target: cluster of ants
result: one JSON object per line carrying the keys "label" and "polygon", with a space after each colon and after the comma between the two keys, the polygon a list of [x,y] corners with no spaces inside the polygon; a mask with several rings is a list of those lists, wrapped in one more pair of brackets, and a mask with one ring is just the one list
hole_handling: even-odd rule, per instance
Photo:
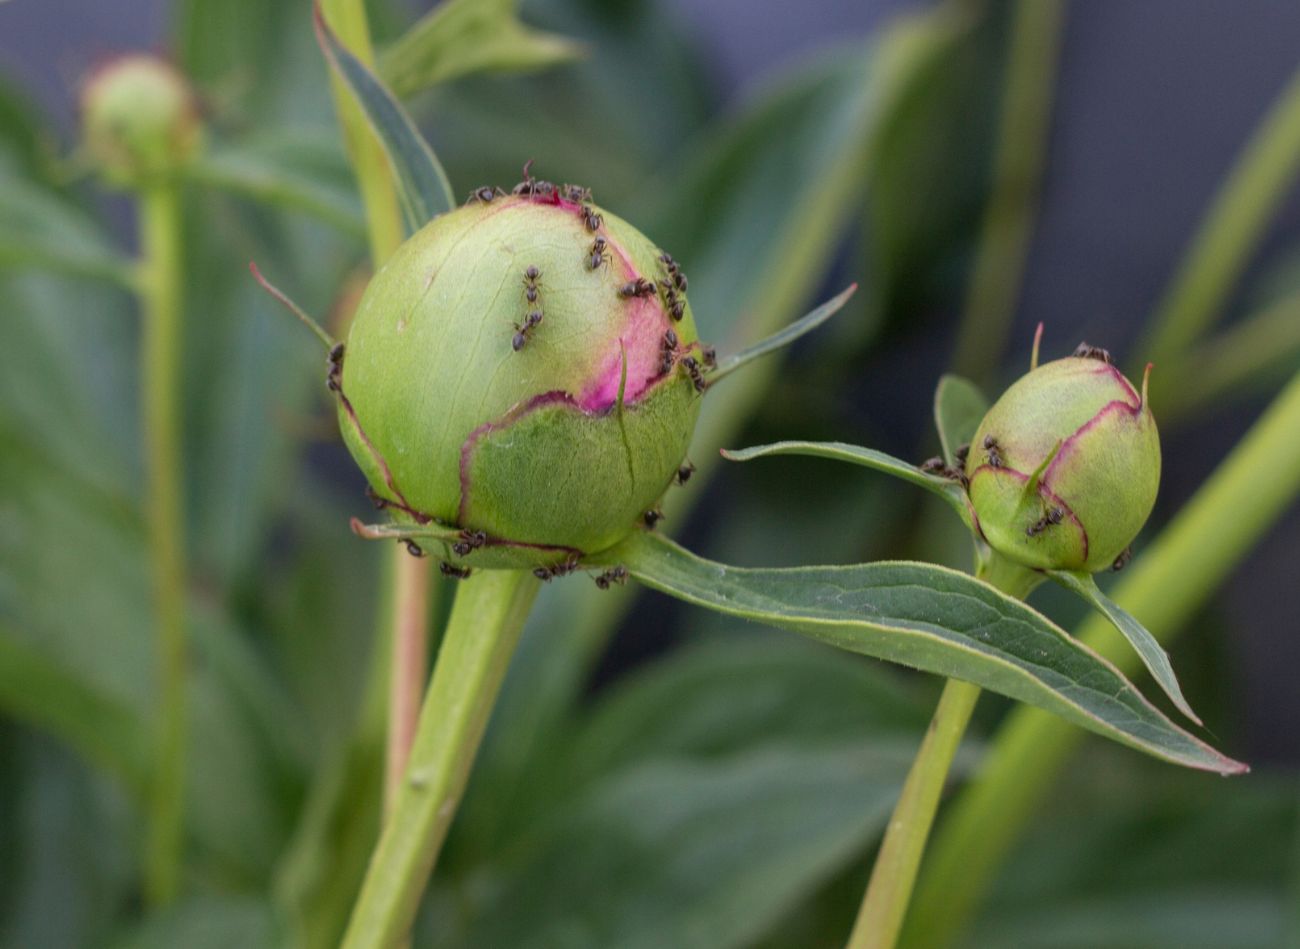
{"label": "cluster of ants", "polygon": [[515,332],[512,342],[512,349],[517,352],[524,348],[535,329],[543,321],[543,312],[539,297],[540,291],[538,282],[542,274],[536,266],[531,265],[525,270],[523,279],[525,299],[531,308],[521,324],[515,324]]}

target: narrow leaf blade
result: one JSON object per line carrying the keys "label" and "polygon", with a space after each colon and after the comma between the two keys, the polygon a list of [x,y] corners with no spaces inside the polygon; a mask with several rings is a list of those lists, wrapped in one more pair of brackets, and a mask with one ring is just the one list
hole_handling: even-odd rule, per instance
{"label": "narrow leaf blade", "polygon": [[715,382],[751,361],[785,347],[823,324],[842,308],[857,289],[856,282],[834,297],[799,319],[773,334],[740,352],[720,360],[716,368],[710,375],[710,381]]}
{"label": "narrow leaf blade", "polygon": [[1077,725],[1164,760],[1189,767],[1227,774],[1247,772],[1247,765],[1229,759],[1170,721],[1112,666],[1027,605],[970,576],[935,565],[904,562],[789,568],[736,568],[704,560],[657,534],[639,533],[602,556],[601,560],[625,565],[643,583],[686,602],[745,619],[792,630],[837,647],[965,681],[1050,711]]}
{"label": "narrow leaf blade", "polygon": [[980,423],[990,407],[987,399],[975,384],[964,378],[953,374],[945,374],[939,381],[934,398],[934,412],[935,422],[946,463],[953,466],[956,462],[955,455],[958,448],[971,442]]}
{"label": "narrow leaf blade", "polygon": [[947,501],[967,526],[972,528],[973,520],[968,499],[963,489],[953,480],[930,474],[911,464],[879,451],[843,443],[830,442],[785,441],[738,450],[722,450],[721,455],[729,460],[741,462],[776,455],[802,455],[827,458],[859,465],[894,476],[930,491]]}
{"label": "narrow leaf blade", "polygon": [[1079,596],[1110,621],[1132,646],[1153,678],[1180,711],[1198,725],[1203,724],[1184,697],[1174,672],[1168,655],[1155,638],[1134,616],[1104,595],[1091,575],[1079,571],[1048,571],[1053,580]]}
{"label": "narrow leaf blade", "polygon": [[398,101],[373,73],[344,47],[326,23],[317,2],[314,11],[314,21],[320,46],[331,66],[351,90],[386,153],[395,176],[406,225],[410,231],[417,230],[435,216],[451,209],[456,204],[446,173],[429,145]]}

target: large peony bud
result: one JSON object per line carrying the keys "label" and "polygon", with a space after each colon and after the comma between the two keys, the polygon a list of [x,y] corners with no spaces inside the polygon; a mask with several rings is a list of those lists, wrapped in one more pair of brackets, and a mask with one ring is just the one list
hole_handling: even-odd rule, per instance
{"label": "large peony bud", "polygon": [[403,519],[462,527],[466,541],[447,553],[483,567],[506,561],[492,553],[508,547],[514,564],[521,548],[535,552],[537,564],[555,564],[610,547],[643,521],[676,475],[686,453],[699,409],[705,359],[685,296],[686,282],[677,265],[631,225],[591,204],[587,193],[576,187],[557,188],[530,178],[512,195],[480,188],[466,206],[438,217],[409,239],[374,277],[360,304],[334,375],[344,438],[379,500]]}
{"label": "large peony bud", "polygon": [[1113,366],[1105,352],[1081,345],[1075,356],[1042,365],[1013,384],[986,414],[969,449],[966,466],[970,497],[984,538],[1000,554],[1032,568],[1098,571],[1115,563],[1148,519],[1157,493],[1161,463],[1157,429],[1146,400],[1146,383],[1141,393]]}

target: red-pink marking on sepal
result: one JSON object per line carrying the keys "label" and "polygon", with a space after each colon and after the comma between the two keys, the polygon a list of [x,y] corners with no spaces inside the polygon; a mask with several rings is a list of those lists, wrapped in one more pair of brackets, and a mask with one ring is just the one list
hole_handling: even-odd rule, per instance
{"label": "red-pink marking on sepal", "polygon": [[629,310],[626,327],[610,345],[602,359],[594,379],[585,386],[576,399],[578,406],[589,413],[607,410],[617,401],[620,382],[623,377],[623,359],[626,352],[627,367],[624,400],[625,404],[635,403],[657,376],[662,355],[661,348],[664,335],[668,327],[667,319],[656,297],[630,299],[627,303]]}

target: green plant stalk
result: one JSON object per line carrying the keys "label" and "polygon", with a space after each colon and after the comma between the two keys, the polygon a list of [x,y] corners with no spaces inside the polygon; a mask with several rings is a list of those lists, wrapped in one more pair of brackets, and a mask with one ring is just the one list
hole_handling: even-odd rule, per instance
{"label": "green plant stalk", "polygon": [[171,903],[179,891],[183,840],[183,807],[186,760],[188,660],[185,627],[185,560],[180,433],[181,285],[181,230],[178,186],[169,180],[147,184],[138,195],[142,255],[140,289],[144,317],[141,346],[143,428],[146,451],[147,492],[146,511],[150,544],[156,634],[159,728],[150,799],[144,878],[145,897],[153,906]]}
{"label": "green plant stalk", "polygon": [[1014,14],[1003,94],[992,189],[984,219],[953,361],[954,371],[977,381],[988,381],[1005,346],[1023,276],[1045,164],[1050,127],[1054,84],[1066,5],[1059,0],[1018,0]]}
{"label": "green plant stalk", "polygon": [[[982,690],[978,686],[950,678],[946,683],[935,712],[902,789],[881,844],[857,919],[847,944],[847,949],[891,949],[897,942],[948,773]],[[1023,599],[1042,578],[992,553],[978,565],[977,576],[1010,595]]]}
{"label": "green plant stalk", "polygon": [[[388,627],[390,670],[388,736],[385,761],[385,812],[390,808],[397,782],[403,773],[427,670],[427,619],[431,594],[431,574],[427,564],[408,555],[398,544],[390,550],[391,606],[382,605],[379,625]],[[337,76],[330,75],[336,108],[365,208],[372,264],[377,270],[400,245],[404,234],[391,168],[358,103]],[[374,57],[363,0],[322,0],[322,11],[338,37],[363,63],[373,64]]]}
{"label": "green plant stalk", "polygon": [[344,949],[383,949],[399,945],[406,937],[469,776],[471,766],[513,651],[540,584],[528,571],[485,571],[464,582],[453,606],[411,750],[409,766],[371,862],[343,941]]}
{"label": "green plant stalk", "polygon": [[1300,170],[1300,70],[1278,97],[1264,121],[1255,131],[1218,192],[1179,269],[1149,325],[1145,345],[1138,349],[1156,364],[1177,360],[1188,346],[1195,342],[1221,312],[1227,295],[1237,281],[1273,215]]}
{"label": "green plant stalk", "polygon": [[[1172,639],[1300,492],[1300,377],[1296,375],[1209,480],[1121,581],[1111,597],[1137,616],[1162,643]],[[958,797],[938,832],[904,935],[903,945],[928,949],[951,944],[964,929],[1006,856],[1050,790],[1061,769],[1085,734],[1037,710],[1021,707],[1011,712],[991,746],[977,780]],[[1138,659],[1104,617],[1092,616],[1078,630],[1078,638],[1129,675],[1139,667]]]}

